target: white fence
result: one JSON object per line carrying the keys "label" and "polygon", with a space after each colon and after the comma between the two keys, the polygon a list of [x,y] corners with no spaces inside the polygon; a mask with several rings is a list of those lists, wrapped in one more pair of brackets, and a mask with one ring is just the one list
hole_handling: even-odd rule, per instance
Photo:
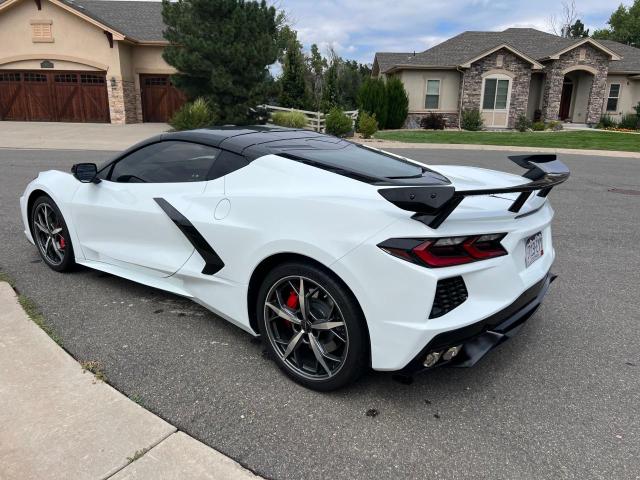
{"label": "white fence", "polygon": [[[275,112],[281,111],[288,112],[299,112],[304,114],[307,119],[307,128],[319,132],[325,132],[326,116],[324,113],[317,111],[309,111],[291,108],[288,108],[270,105],[260,105],[259,108],[264,108],[270,115]],[[358,114],[358,110],[344,111],[344,113],[351,118],[355,124]]]}

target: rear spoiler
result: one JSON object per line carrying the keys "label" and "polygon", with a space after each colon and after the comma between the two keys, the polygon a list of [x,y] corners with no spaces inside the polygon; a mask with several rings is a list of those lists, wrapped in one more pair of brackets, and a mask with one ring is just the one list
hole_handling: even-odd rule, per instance
{"label": "rear spoiler", "polygon": [[507,210],[518,213],[532,193],[538,191],[537,196],[546,197],[553,187],[566,181],[571,173],[565,164],[557,159],[555,155],[523,155],[507,157],[512,161],[528,171],[522,176],[531,181],[521,185],[474,190],[456,191],[453,185],[438,185],[389,188],[377,190],[385,199],[402,209],[414,212],[413,218],[434,229],[440,226],[467,196],[473,196],[512,193],[521,193]]}

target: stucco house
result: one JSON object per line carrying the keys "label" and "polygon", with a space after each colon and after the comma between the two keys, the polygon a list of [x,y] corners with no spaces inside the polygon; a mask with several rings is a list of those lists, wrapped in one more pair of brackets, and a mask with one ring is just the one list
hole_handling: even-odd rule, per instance
{"label": "stucco house", "polygon": [[480,109],[486,126],[492,128],[512,128],[521,113],[532,119],[559,120],[582,124],[596,124],[604,113],[617,120],[625,113],[635,113],[633,108],[640,100],[640,49],[609,40],[577,39],[564,38],[530,28],[510,28],[500,32],[466,31],[421,53],[376,53],[373,65],[373,76],[384,77],[396,76],[402,80],[409,97],[409,115],[405,126],[411,128],[419,127],[419,120],[430,112],[440,113],[445,117],[448,126],[458,126],[461,110]]}
{"label": "stucco house", "polygon": [[163,37],[162,4],[158,2],[87,0],[0,0],[0,120],[133,123],[145,121],[156,122],[166,121],[184,101],[183,95],[171,84],[170,75],[176,71],[162,59],[162,52],[167,43]]}

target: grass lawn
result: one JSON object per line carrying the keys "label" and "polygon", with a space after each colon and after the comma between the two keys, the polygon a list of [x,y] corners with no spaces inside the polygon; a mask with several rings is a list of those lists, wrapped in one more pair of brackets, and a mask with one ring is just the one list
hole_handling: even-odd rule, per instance
{"label": "grass lawn", "polygon": [[374,135],[377,139],[416,143],[463,144],[497,145],[512,146],[539,147],[581,149],[608,150],[640,152],[640,135],[628,133],[601,131],[571,131],[549,132],[502,132],[436,131],[411,130],[396,130],[392,131],[380,131]]}

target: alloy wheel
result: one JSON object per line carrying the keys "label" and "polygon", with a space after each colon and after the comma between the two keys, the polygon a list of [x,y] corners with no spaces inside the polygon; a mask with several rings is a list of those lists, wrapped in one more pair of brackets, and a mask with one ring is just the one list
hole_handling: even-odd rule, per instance
{"label": "alloy wheel", "polygon": [[63,235],[63,225],[62,220],[57,212],[48,203],[40,203],[35,208],[33,214],[34,236],[38,247],[42,255],[46,261],[55,266],[61,265],[64,260],[67,243]]}
{"label": "alloy wheel", "polygon": [[308,278],[300,276],[289,276],[279,280],[272,286],[267,294],[264,306],[264,315],[268,337],[276,353],[287,366],[296,373],[311,380],[322,380],[334,377],[342,367],[347,356],[349,345],[348,331],[340,308],[329,292],[318,283]]}

